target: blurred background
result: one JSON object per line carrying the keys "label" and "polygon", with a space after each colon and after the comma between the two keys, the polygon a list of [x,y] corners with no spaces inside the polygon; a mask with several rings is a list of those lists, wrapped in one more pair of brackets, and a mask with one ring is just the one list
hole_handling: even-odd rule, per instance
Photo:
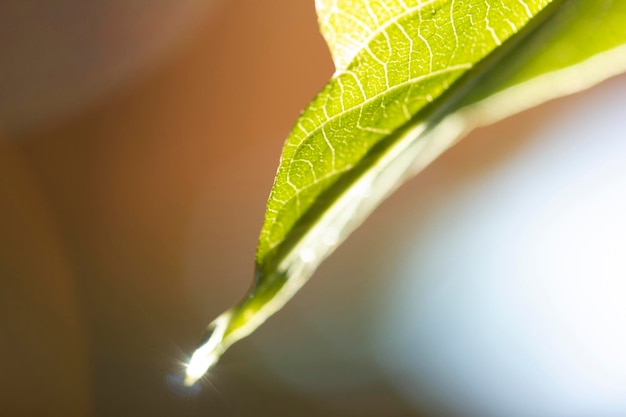
{"label": "blurred background", "polygon": [[465,416],[626,416],[626,140],[626,77],[617,77],[587,92],[547,104],[474,133],[393,196],[326,263],[290,304],[248,339],[234,346],[205,380],[199,392],[182,391],[173,382],[208,322],[244,295],[251,282],[256,241],[283,141],[300,111],[333,73],[332,63],[317,28],[313,1],[275,0],[269,3],[238,0],[113,0],[82,1],[7,0],[0,5],[0,416]]}

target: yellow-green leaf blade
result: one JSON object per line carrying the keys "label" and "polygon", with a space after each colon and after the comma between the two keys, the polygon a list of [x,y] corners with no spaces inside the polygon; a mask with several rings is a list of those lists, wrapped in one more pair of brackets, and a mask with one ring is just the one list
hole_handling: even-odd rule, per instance
{"label": "yellow-green leaf blade", "polygon": [[[286,142],[277,176],[269,201],[257,253],[257,263],[262,264],[291,231],[300,218],[310,209],[316,198],[335,183],[343,172],[352,168],[381,140],[409,121],[421,110],[440,96],[448,87],[522,28],[548,4],[548,0],[516,1],[505,9],[500,2],[482,1],[418,1],[381,2],[344,0],[318,2],[322,28],[334,53],[338,68],[333,78],[302,115]],[[373,12],[378,9],[390,11],[377,20]],[[357,39],[353,39],[355,29],[360,31]],[[354,44],[360,44],[360,49],[353,51]],[[374,6],[388,3],[388,8]],[[392,16],[391,10],[399,13]]]}
{"label": "yellow-green leaf blade", "polygon": [[626,66],[626,0],[575,0],[564,3],[549,21],[536,30],[512,55],[495,66],[483,84],[470,93],[459,107],[465,107],[464,112],[474,120],[465,122],[471,127],[475,125],[489,123],[547,100],[587,88],[609,77],[624,72]]}
{"label": "yellow-green leaf blade", "polygon": [[286,143],[270,197],[257,251],[257,274],[255,284],[246,298],[211,324],[205,342],[194,355],[187,378],[192,382],[233,343],[250,333],[287,301],[299,289],[323,259],[403,180],[423,168],[468,130],[549,99],[578,90],[626,69],[626,0],[481,1],[465,0],[433,0],[420,2],[404,0],[317,0],[320,26],[332,52],[338,71],[298,120]]}

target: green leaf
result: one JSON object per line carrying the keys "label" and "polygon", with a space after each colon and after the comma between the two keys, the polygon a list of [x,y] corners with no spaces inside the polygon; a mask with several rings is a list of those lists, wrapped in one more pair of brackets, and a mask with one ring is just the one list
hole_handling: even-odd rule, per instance
{"label": "green leaf", "polygon": [[607,78],[626,71],[626,1],[622,0],[572,0],[563,2],[549,20],[535,30],[525,38],[514,52],[503,59],[490,71],[480,88],[475,88],[464,100],[461,106],[468,106],[462,111],[467,113],[471,110],[472,118],[480,116],[480,121],[475,120],[464,122],[471,128],[481,124],[487,124],[551,99],[583,90]]}
{"label": "green leaf", "polygon": [[188,368],[187,383],[191,383],[207,370],[231,344],[250,333],[293,296],[318,266],[377,205],[405,179],[415,174],[472,128],[489,123],[549,99],[586,88],[626,69],[626,0],[316,0],[321,30],[330,48],[337,69],[330,81],[301,115],[286,142],[269,200],[256,256],[257,276],[249,295],[239,304],[226,312],[208,327],[204,344],[196,351]]}

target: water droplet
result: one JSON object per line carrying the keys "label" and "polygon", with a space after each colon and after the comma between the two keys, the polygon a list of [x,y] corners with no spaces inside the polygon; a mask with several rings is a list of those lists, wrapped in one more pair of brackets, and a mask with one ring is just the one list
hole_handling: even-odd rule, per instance
{"label": "water droplet", "polygon": [[231,314],[227,312],[216,319],[208,326],[202,338],[202,342],[199,348],[193,354],[187,366],[184,381],[184,385],[189,386],[193,386],[212,366],[216,364],[223,352],[224,348],[222,344],[225,332],[230,322]]}

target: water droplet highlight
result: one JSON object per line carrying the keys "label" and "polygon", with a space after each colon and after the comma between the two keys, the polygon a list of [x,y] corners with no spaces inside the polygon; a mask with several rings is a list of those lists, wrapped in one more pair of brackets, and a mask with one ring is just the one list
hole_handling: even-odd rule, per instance
{"label": "water droplet highlight", "polygon": [[203,342],[196,350],[193,354],[186,368],[184,383],[188,387],[194,385],[212,366],[216,364],[225,349],[223,345],[223,339],[232,315],[228,312],[221,315],[208,326],[206,331],[202,338]]}

